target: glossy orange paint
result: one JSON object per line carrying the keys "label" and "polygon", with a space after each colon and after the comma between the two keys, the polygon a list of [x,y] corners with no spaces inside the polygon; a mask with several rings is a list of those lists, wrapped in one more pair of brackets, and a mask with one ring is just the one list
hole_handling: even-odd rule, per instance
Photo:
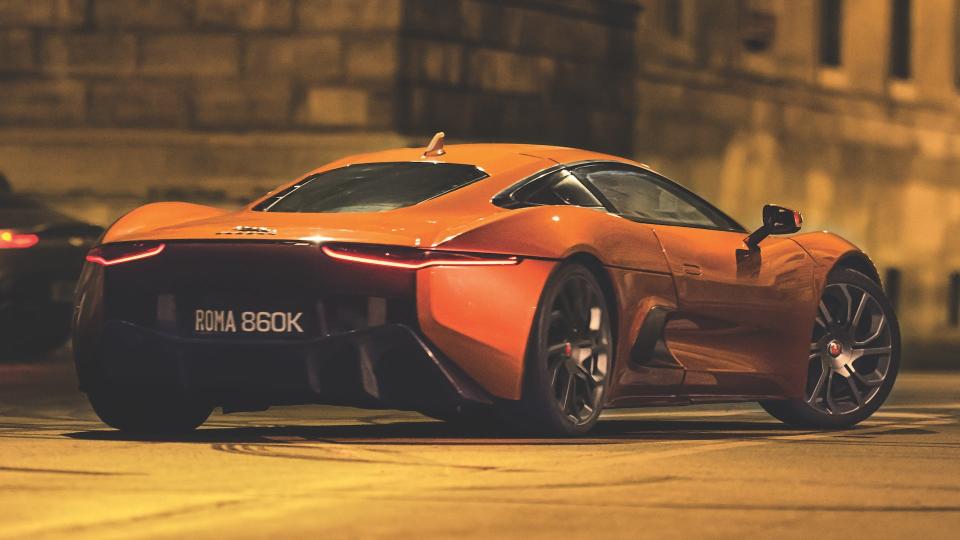
{"label": "glossy orange paint", "polygon": [[145,205],[132,210],[120,218],[107,230],[102,242],[106,243],[135,240],[146,240],[155,237],[164,237],[161,231],[173,226],[183,228],[196,221],[209,219],[226,214],[227,211],[207,206],[180,202],[160,202]]}
{"label": "glossy orange paint", "polygon": [[688,371],[683,387],[687,394],[728,394],[781,395],[802,388],[803,381],[797,381],[790,364],[794,358],[807,358],[814,311],[819,300],[813,277],[813,261],[801,247],[789,239],[770,237],[763,241],[759,250],[749,250],[743,243],[743,233],[657,225],[654,229],[662,245],[676,282],[679,307],[666,329],[666,341],[671,350]]}
{"label": "glossy orange paint", "polygon": [[527,259],[517,265],[506,267],[434,267],[417,272],[417,298],[419,323],[424,334],[443,352],[492,395],[507,399],[519,399],[528,335],[542,290],[556,261]]}
{"label": "glossy orange paint", "polygon": [[[246,239],[223,234],[238,225],[276,229],[267,239],[320,243],[335,241],[505,254],[523,258],[519,265],[491,267],[433,267],[416,270],[417,318],[425,337],[494,396],[512,400],[520,397],[528,337],[542,287],[559,262],[575,256],[599,267],[616,309],[617,344],[608,398],[611,407],[687,396],[693,399],[741,399],[801,395],[806,375],[807,346],[820,293],[828,270],[844,257],[865,257],[855,246],[833,235],[818,233],[763,240],[759,251],[747,251],[741,233],[638,223],[605,212],[576,207],[547,206],[508,210],[490,203],[493,196],[520,181],[552,166],[586,160],[606,160],[640,165],[622,158],[561,147],[492,144],[446,146],[443,156],[430,156],[427,161],[474,164],[489,173],[489,178],[420,204],[387,212],[317,214],[252,211],[259,201],[310,175],[355,163],[425,160],[422,148],[402,149],[352,156],[330,163],[233,212],[182,203],[155,203],[128,213],[109,230],[103,242]],[[672,366],[635,365],[628,356],[646,317],[654,305],[673,311],[663,335],[676,363]]]}
{"label": "glossy orange paint", "polygon": [[879,281],[880,277],[875,265],[867,254],[863,252],[852,243],[834,234],[825,231],[800,234],[792,237],[813,259],[816,264],[815,271],[815,276],[818,292],[823,288],[828,273],[841,261],[849,262],[869,276]]}
{"label": "glossy orange paint", "polygon": [[637,396],[667,396],[679,394],[684,374],[682,368],[645,365],[638,365],[630,361],[631,349],[641,328],[653,308],[658,306],[674,310],[677,306],[676,292],[672,276],[668,273],[657,273],[615,268],[607,268],[615,296],[615,304],[618,308],[617,349],[611,379],[614,383],[607,396],[608,406],[629,406],[639,404],[633,401]]}
{"label": "glossy orange paint", "polygon": [[[280,186],[235,212],[185,203],[154,203],[139,208],[120,219],[107,233],[104,242],[191,239],[222,239],[224,231],[237,225],[273,227],[277,232],[272,238],[278,240],[333,241],[355,241],[419,247],[438,247],[468,229],[491,222],[512,212],[489,203],[493,196],[513,184],[558,163],[557,159],[608,159],[632,163],[628,160],[579,150],[536,145],[475,144],[447,146],[444,156],[421,157],[424,150],[415,148],[398,149],[346,157],[328,164]],[[349,213],[313,214],[260,212],[252,210],[258,203],[275,193],[312,175],[352,164],[395,161],[421,161],[474,164],[487,172],[491,177],[440,197],[409,207],[382,213]]]}

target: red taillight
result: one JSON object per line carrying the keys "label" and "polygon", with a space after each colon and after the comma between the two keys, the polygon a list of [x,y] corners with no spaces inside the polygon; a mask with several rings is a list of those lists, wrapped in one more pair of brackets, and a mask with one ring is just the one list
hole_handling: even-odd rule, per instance
{"label": "red taillight", "polygon": [[519,263],[520,259],[516,256],[494,255],[474,253],[466,253],[388,246],[348,244],[332,244],[322,246],[323,253],[332,258],[351,262],[406,269],[417,269],[433,266],[471,266],[514,265]]}
{"label": "red taillight", "polygon": [[164,250],[166,244],[160,243],[133,243],[131,244],[110,244],[94,248],[89,251],[86,257],[86,261],[105,266],[110,266],[134,261],[156,256]]}
{"label": "red taillight", "polygon": [[20,249],[29,248],[35,245],[39,242],[39,237],[35,234],[16,233],[9,230],[0,230],[0,249]]}
{"label": "red taillight", "polygon": [[803,222],[802,216],[800,212],[795,210],[794,209],[793,213],[795,224],[797,228],[800,228]]}

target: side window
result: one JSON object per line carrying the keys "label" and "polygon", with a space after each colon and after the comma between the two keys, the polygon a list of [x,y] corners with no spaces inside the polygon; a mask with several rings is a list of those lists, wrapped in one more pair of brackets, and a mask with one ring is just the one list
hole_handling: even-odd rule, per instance
{"label": "side window", "polygon": [[655,175],[634,169],[604,166],[588,166],[575,170],[577,176],[592,184],[616,209],[622,216],[646,222],[713,228],[725,230],[738,230],[739,228],[730,220],[704,202]]}
{"label": "side window", "polygon": [[523,187],[515,195],[515,199],[519,202],[536,205],[569,205],[593,208],[603,208],[603,204],[585,187],[581,181],[567,170],[560,170],[546,178]]}

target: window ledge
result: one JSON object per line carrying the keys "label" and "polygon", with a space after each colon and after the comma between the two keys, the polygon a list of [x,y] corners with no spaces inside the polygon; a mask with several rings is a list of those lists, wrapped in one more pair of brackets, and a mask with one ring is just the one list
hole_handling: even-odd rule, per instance
{"label": "window ledge", "polygon": [[890,97],[897,101],[912,102],[917,100],[917,90],[916,86],[912,80],[890,80],[887,85],[887,90]]}
{"label": "window ledge", "polygon": [[827,88],[836,89],[845,89],[849,87],[849,79],[846,71],[839,67],[819,67],[817,74],[817,80],[820,85]]}

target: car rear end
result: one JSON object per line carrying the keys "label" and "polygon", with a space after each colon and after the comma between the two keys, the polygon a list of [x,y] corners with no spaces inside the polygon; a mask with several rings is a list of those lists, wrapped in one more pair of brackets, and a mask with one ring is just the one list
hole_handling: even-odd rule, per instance
{"label": "car rear end", "polygon": [[[425,231],[441,230],[439,222],[398,211],[476,182],[488,174],[470,165],[393,162],[344,167],[322,175],[324,182],[300,181],[242,212],[144,234],[149,240],[112,240],[90,251],[79,289],[74,344],[81,385],[86,391],[97,385],[155,388],[201,397],[228,410],[254,410],[277,404],[318,402],[422,410],[455,409],[465,403],[489,403],[489,395],[425,339],[418,325],[416,273],[431,266],[515,265],[518,258],[484,253],[455,253],[417,247],[421,233],[408,230],[417,218]],[[403,245],[357,241],[364,238],[393,238]]]}
{"label": "car rear end", "polygon": [[[317,402],[360,406],[404,408],[425,411],[455,408],[465,402],[488,403],[487,394],[424,340],[418,328],[416,308],[416,263],[388,248],[372,253],[371,247],[296,241],[230,240],[220,241],[137,242],[104,246],[91,251],[81,282],[74,343],[82,388],[100,384],[157,389],[200,396],[228,410],[258,410],[270,405]],[[510,260],[486,256],[458,254],[459,260]],[[387,264],[359,264],[352,259],[370,257]]]}

